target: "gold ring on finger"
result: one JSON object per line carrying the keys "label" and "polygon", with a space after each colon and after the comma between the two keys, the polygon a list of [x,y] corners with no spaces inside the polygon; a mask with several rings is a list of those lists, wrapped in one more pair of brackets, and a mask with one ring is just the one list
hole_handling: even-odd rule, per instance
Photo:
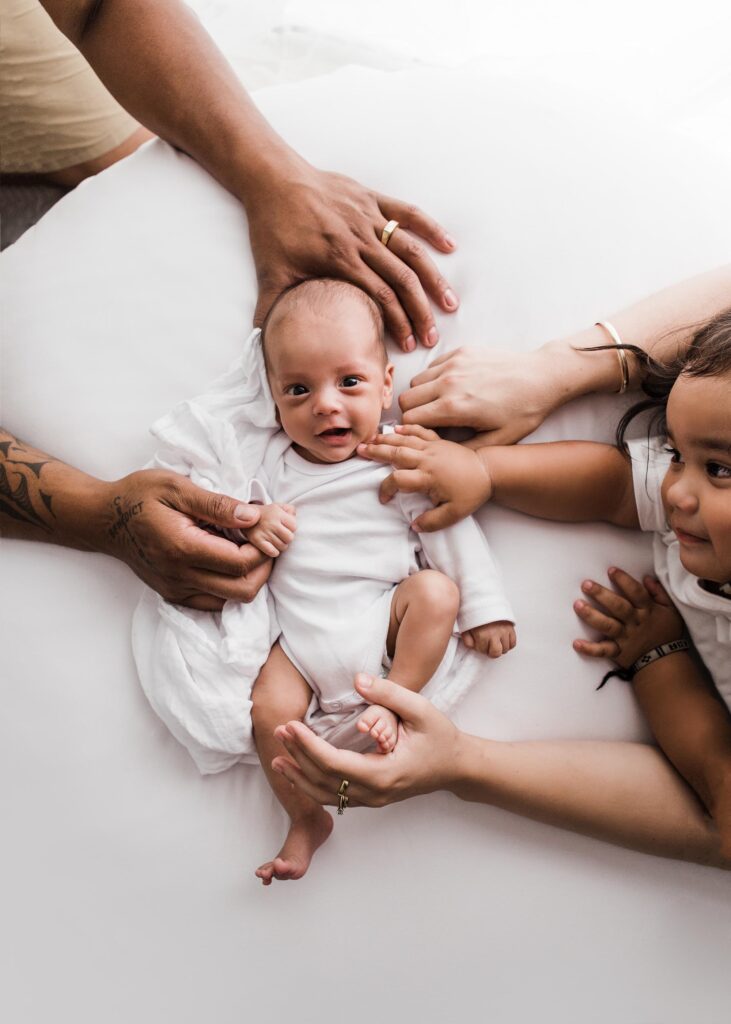
{"label": "gold ring on finger", "polygon": [[343,779],[337,793],[339,801],[338,806],[338,815],[342,815],[347,807],[348,807],[349,799],[347,795],[347,790],[349,786],[349,782],[347,779]]}
{"label": "gold ring on finger", "polygon": [[389,220],[383,229],[381,235],[381,242],[388,248],[391,239],[396,230],[399,228],[399,222],[395,220]]}

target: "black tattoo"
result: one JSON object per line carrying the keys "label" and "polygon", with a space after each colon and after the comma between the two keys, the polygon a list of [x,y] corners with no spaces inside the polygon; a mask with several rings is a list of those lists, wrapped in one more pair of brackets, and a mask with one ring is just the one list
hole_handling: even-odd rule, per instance
{"label": "black tattoo", "polygon": [[[30,469],[39,484],[37,494],[48,512],[55,518],[51,505],[52,496],[40,489],[41,470],[50,460],[32,463],[17,459],[7,459],[7,455],[12,443],[2,442],[0,448],[6,460],[0,464],[0,511],[11,518],[40,528],[48,532],[52,532],[50,526],[36,509],[27,476],[20,470],[9,470],[10,465]],[[10,473],[17,478],[14,482],[11,478]]]}
{"label": "black tattoo", "polygon": [[132,529],[132,521],[141,514],[145,501],[141,501],[123,506],[122,495],[118,495],[113,499],[112,506],[113,521],[107,532],[111,540],[122,544],[131,549],[138,559],[150,568],[155,568],[147,555],[142,544]]}

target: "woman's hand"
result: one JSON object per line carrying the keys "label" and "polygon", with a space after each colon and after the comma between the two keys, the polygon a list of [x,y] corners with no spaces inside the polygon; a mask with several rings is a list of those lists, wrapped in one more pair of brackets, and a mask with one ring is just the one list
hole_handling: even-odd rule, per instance
{"label": "woman's hand", "polygon": [[425,698],[388,680],[361,675],[356,678],[356,689],[367,701],[390,708],[400,719],[396,749],[389,755],[377,753],[361,754],[335,748],[318,737],[298,720],[276,728],[275,735],[284,743],[288,756],[275,757],[271,766],[303,792],[322,804],[338,805],[338,788],[345,778],[349,783],[347,794],[350,806],[379,807],[417,795],[449,787],[456,778],[460,759],[461,732]]}
{"label": "woman's hand", "polygon": [[579,618],[606,638],[599,641],[575,640],[573,646],[577,652],[593,657],[609,658],[622,668],[628,668],[644,654],[656,646],[682,638],[686,632],[685,624],[662,585],[651,576],[645,576],[642,584],[621,569],[609,568],[608,574],[617,591],[609,589],[593,581],[585,581],[581,589],[591,597],[598,607],[580,599],[573,604]]}
{"label": "woman's hand", "polygon": [[490,477],[485,464],[474,450],[453,442],[442,440],[435,432],[416,425],[398,425],[394,434],[377,435],[375,439],[358,447],[358,455],[395,466],[395,471],[381,483],[380,500],[384,503],[390,501],[397,491],[425,493],[437,507],[422,514],[411,525],[416,531],[432,532],[454,524],[472,513],[490,498],[492,487]]}
{"label": "woman's hand", "polygon": [[[451,253],[456,246],[438,223],[414,206],[373,191],[347,177],[314,168],[294,156],[287,161],[282,158],[273,176],[267,178],[264,196],[261,186],[252,188],[242,197],[247,210],[252,251],[260,289],[254,322],[260,326],[277,297],[286,288],[309,277],[328,276],[349,280],[363,288],[383,309],[387,329],[404,351],[413,351],[417,339],[427,346],[435,345],[439,337],[427,295],[445,312],[454,312],[458,306],[457,297],[418,239],[423,239],[442,253]],[[400,222],[387,247],[380,240],[381,232],[390,219]]]}
{"label": "woman's hand", "polygon": [[399,397],[404,424],[419,424],[425,427],[458,426],[470,427],[483,434],[479,443],[503,445],[515,443],[536,429],[551,412],[570,397],[569,391],[573,353],[550,345],[527,354],[499,351],[480,351],[462,347],[440,356],[411,381],[411,387]]}
{"label": "woman's hand", "polygon": [[240,546],[203,528],[202,523],[218,528],[243,529],[253,526],[261,516],[258,506],[243,504],[233,498],[204,490],[179,474],[161,470],[141,470],[130,474],[116,483],[100,485],[103,490],[97,514],[86,518],[92,535],[79,537],[85,545],[121,559],[149,586],[169,601],[203,610],[220,610],[226,600],[251,602],[268,578],[272,560],[249,543]]}

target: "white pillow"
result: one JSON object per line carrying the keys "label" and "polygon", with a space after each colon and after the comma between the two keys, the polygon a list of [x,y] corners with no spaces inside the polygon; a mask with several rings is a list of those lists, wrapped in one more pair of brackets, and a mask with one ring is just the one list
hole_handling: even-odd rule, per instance
{"label": "white pillow", "polygon": [[[108,559],[39,545],[4,545],[2,616],[6,712],[0,718],[1,765],[16,782],[4,814],[3,874],[14,879],[5,926],[41,939],[38,955],[48,984],[27,996],[35,964],[23,959],[9,995],[41,1019],[54,1016],[54,982],[66,985],[76,959],[90,964],[84,983],[73,988],[78,1020],[115,1020],[191,1019],[210,1010],[267,1006],[267,1020],[283,1019],[287,992],[277,982],[284,962],[297,986],[328,987],[319,1020],[372,1020],[373,1003],[352,993],[372,971],[397,962],[388,1010],[425,1020],[464,1019],[471,1001],[483,999],[497,1020],[549,1019],[538,988],[523,983],[550,958],[561,1019],[618,1019],[717,1020],[713,1003],[726,984],[714,953],[728,939],[728,915],[707,913],[704,896],[729,903],[710,873],[656,862],[436,796],[378,813],[350,813],[303,883],[261,895],[241,879],[276,848],[284,820],[256,769],[205,782],[157,721],[138,689],[128,648],[129,618],[141,586],[123,566]],[[588,324],[659,287],[730,258],[729,169],[643,123],[623,124],[566,96],[523,94],[520,84],[496,78],[420,73],[384,75],[351,69],[330,77],[272,89],[258,98],[265,115],[306,158],[418,203],[441,221],[460,242],[457,254],[437,260],[463,300],[459,315],[438,317],[445,344],[498,346],[520,351]],[[158,141],[74,191],[3,255],[3,423],[21,437],[97,475],[112,479],[145,463],[152,451],[147,425],[224,369],[251,328],[255,283],[242,208],[189,159]],[[603,667],[575,656],[569,642],[580,633],[571,606],[585,575],[600,577],[612,561],[639,572],[650,565],[647,539],[601,526],[563,527],[489,508],[481,519],[502,567],[518,619],[518,649],[485,669],[484,687],[472,692],[458,712],[463,727],[499,738],[569,737],[640,738],[647,735],[627,689],[620,682],[594,692]],[[620,402],[584,400],[554,416],[538,436],[611,438]],[[631,949],[649,945],[650,966],[673,964],[672,932],[682,926],[698,936],[692,995],[670,969],[647,996],[647,962]],[[695,885],[683,920],[654,931],[655,904],[669,899],[682,876]],[[143,984],[144,1018],[132,994],[120,994],[115,972],[136,964],[153,978]],[[401,385],[431,357],[423,351],[398,361]],[[99,925],[116,952],[105,960],[93,938]],[[490,899],[488,926],[463,907]],[[461,954],[447,967],[444,936],[458,937]],[[424,890],[437,894],[439,919],[428,913]],[[180,958],[193,958],[196,970],[180,977]],[[114,986],[119,999],[112,1013],[105,996]],[[266,953],[275,921],[277,956]],[[641,882],[616,883],[626,868]]]}

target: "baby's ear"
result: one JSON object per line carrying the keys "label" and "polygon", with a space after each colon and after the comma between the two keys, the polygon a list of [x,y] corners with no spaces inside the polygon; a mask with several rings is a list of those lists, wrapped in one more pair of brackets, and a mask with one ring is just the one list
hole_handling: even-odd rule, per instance
{"label": "baby's ear", "polygon": [[394,368],[393,364],[388,363],[385,369],[384,376],[383,407],[385,409],[391,405],[393,400],[393,380]]}

